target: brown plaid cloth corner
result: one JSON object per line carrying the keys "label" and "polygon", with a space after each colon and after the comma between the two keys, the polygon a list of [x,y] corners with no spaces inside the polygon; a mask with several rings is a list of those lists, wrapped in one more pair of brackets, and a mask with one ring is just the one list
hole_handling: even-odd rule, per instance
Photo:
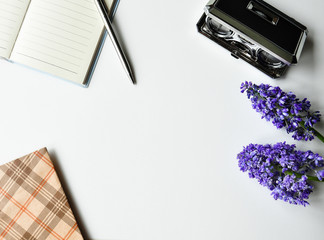
{"label": "brown plaid cloth corner", "polygon": [[4,165],[0,166],[0,239],[13,240],[41,240],[45,239],[70,240],[78,240],[83,239],[73,214],[52,163],[47,152],[46,147],[40,150],[13,161]]}

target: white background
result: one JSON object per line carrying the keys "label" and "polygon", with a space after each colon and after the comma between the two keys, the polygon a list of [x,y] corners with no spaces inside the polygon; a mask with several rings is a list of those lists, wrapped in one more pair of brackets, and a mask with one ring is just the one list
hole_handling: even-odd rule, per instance
{"label": "white background", "polygon": [[[267,0],[271,4],[308,27],[310,32],[298,66],[292,66],[281,80],[273,80],[241,60],[234,59],[226,50],[198,33],[195,26],[201,15],[206,2],[193,0],[181,1],[167,0],[161,1],[141,0],[133,1],[121,0],[114,22],[115,27],[122,39],[135,72],[138,83],[135,87],[129,82],[109,39],[107,39],[90,85],[87,89],[5,61],[0,62],[1,75],[0,82],[0,164],[6,163],[42,147],[47,147],[86,239],[133,240],[190,240],[235,239],[246,240],[323,239],[324,229],[324,184],[316,184],[307,208],[273,200],[268,190],[239,170],[236,157],[245,145],[252,143],[275,143],[281,141],[296,144],[300,150],[311,150],[324,155],[324,145],[317,140],[305,143],[295,141],[283,130],[278,130],[270,123],[260,119],[260,115],[253,110],[245,94],[240,93],[241,81],[278,85],[286,91],[293,91],[300,98],[306,97],[311,101],[313,110],[324,112],[324,27],[324,3],[320,0],[299,1],[289,0],[281,1]],[[320,124],[315,128],[324,133],[324,125]]]}

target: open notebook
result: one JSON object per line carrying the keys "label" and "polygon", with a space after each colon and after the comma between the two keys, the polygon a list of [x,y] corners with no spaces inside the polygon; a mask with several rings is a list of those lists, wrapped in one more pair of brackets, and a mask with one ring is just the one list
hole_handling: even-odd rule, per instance
{"label": "open notebook", "polygon": [[[11,61],[39,70],[43,72],[87,86],[90,79],[105,36],[105,32],[104,25],[95,5],[94,0],[0,0],[0,56]],[[118,1],[106,0],[108,7],[114,12]]]}

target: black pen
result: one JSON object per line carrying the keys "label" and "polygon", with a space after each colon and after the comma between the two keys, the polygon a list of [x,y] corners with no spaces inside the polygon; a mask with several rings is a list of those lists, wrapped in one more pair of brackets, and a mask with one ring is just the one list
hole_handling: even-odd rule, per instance
{"label": "black pen", "polygon": [[104,0],[95,0],[96,5],[101,16],[105,26],[108,34],[113,44],[121,62],[130,79],[133,83],[134,84],[136,84],[136,81],[133,72],[125,54],[118,41],[115,33],[114,32],[112,25],[109,18],[109,12]]}

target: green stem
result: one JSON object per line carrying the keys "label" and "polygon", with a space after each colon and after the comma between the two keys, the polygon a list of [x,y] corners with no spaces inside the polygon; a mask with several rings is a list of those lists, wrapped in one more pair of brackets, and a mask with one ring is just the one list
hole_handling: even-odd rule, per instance
{"label": "green stem", "polygon": [[[283,173],[286,175],[294,175],[299,178],[300,178],[304,175],[303,174],[297,173],[290,170],[288,170]],[[306,175],[307,179],[311,181],[322,182],[324,182],[324,180],[319,180],[317,177],[313,176]],[[278,166],[273,167],[277,170],[277,171],[282,172],[282,168]]]}
{"label": "green stem", "polygon": [[[299,178],[301,178],[303,175],[299,173],[294,172],[289,170],[286,170],[284,174],[290,175],[294,175]],[[320,182],[324,182],[322,179],[322,181],[317,178],[318,177],[306,175],[308,180]]]}
{"label": "green stem", "polygon": [[316,130],[314,128],[310,128],[314,131],[314,134],[318,139],[324,143],[324,136]]}

